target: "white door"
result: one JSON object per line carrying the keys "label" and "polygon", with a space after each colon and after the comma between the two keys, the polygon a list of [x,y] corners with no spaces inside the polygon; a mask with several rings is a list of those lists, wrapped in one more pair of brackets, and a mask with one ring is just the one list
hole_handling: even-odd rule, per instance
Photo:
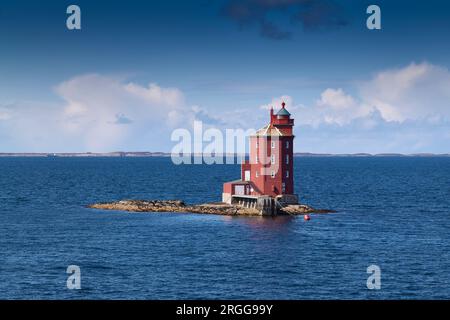
{"label": "white door", "polygon": [[248,170],[247,169],[244,173],[244,180],[246,181],[250,181],[250,171]]}

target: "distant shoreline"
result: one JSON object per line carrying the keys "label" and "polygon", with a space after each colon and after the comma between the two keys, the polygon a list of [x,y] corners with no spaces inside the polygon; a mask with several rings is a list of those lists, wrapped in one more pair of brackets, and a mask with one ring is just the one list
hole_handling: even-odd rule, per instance
{"label": "distant shoreline", "polygon": [[[0,157],[49,157],[47,158],[60,157],[62,158],[67,157],[170,157],[171,153],[161,152],[116,152],[96,153],[86,152],[84,153],[0,153]],[[450,153],[443,154],[425,153],[404,154],[398,153],[381,153],[377,154],[363,153],[348,153],[342,154],[320,153],[294,153],[294,157],[450,157]],[[241,155],[232,154],[228,155],[222,155],[225,156],[231,156],[235,157]],[[200,155],[194,154],[191,156],[202,156]]]}

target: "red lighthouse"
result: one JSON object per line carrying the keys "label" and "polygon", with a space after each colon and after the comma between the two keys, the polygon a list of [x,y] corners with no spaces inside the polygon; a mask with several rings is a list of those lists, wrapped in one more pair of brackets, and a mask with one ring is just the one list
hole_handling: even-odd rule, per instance
{"label": "red lighthouse", "polygon": [[223,190],[223,202],[244,204],[251,207],[257,207],[262,203],[266,203],[277,204],[273,202],[280,202],[284,204],[297,203],[299,198],[294,194],[293,171],[293,138],[294,140],[293,129],[294,121],[285,107],[284,101],[280,110],[275,114],[272,107],[270,111],[270,123],[259,130],[249,138],[250,149],[249,159],[242,163],[241,170],[241,179],[234,181],[225,183]]}

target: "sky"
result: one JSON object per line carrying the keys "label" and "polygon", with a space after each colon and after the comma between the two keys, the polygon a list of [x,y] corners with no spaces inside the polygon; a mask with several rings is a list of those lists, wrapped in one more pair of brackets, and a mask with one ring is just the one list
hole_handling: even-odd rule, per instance
{"label": "sky", "polygon": [[[0,2],[0,152],[61,152],[170,151],[176,143],[170,139],[172,132],[179,128],[192,129],[194,121],[202,121],[205,128],[230,129],[257,129],[267,124],[270,105],[279,108],[283,100],[295,120],[295,151],[323,153],[450,153],[450,2],[437,0],[419,1],[391,0],[362,1],[316,0],[187,0],[121,1],[91,0],[5,1]],[[367,6],[375,4],[381,8],[381,30],[370,30],[366,28]],[[77,4],[81,10],[81,30],[67,30],[67,6]]]}

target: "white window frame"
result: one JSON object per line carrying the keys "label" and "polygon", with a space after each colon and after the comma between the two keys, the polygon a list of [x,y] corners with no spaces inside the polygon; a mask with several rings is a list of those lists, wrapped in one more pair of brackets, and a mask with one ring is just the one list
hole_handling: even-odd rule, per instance
{"label": "white window frame", "polygon": [[259,164],[258,163],[259,160],[257,154],[255,157],[255,164]]}
{"label": "white window frame", "polygon": [[275,141],[271,141],[271,148],[274,149],[275,149]]}
{"label": "white window frame", "polygon": [[286,141],[286,149],[289,149],[289,141]]}
{"label": "white window frame", "polygon": [[259,173],[257,169],[255,172],[255,177],[258,178],[259,177]]}
{"label": "white window frame", "polygon": [[271,155],[271,164],[275,164],[276,158],[275,160],[275,155]]}
{"label": "white window frame", "polygon": [[271,178],[275,178],[275,172],[273,171],[271,171]]}
{"label": "white window frame", "polygon": [[286,191],[286,185],[283,181],[282,186],[282,193],[285,193]]}
{"label": "white window frame", "polygon": [[257,150],[259,147],[259,143],[257,139],[256,141],[256,144],[255,145]]}
{"label": "white window frame", "polygon": [[287,170],[286,173],[286,178],[289,178],[289,170]]}
{"label": "white window frame", "polygon": [[289,155],[286,155],[286,163],[288,166],[289,162]]}

